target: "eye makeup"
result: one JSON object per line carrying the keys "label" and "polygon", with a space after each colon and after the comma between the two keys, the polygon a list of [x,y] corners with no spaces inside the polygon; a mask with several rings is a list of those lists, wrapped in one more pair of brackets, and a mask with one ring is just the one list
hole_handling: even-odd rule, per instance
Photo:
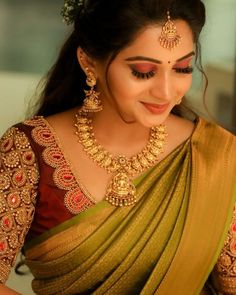
{"label": "eye makeup", "polygon": [[130,65],[131,71],[131,72],[136,78],[143,79],[148,79],[152,77],[156,74],[156,66],[151,64],[144,63],[140,63],[138,64],[134,64]]}
{"label": "eye makeup", "polygon": [[[157,67],[159,66],[149,63],[138,63],[140,62],[133,64],[129,64],[129,66],[131,70],[132,75],[139,79],[148,79],[154,77],[157,72]],[[190,74],[193,72],[193,68],[190,64],[192,60],[192,58],[186,58],[188,59],[183,59],[176,62],[172,69],[177,73],[184,74]]]}
{"label": "eye makeup", "polygon": [[178,73],[187,74],[191,74],[193,72],[193,68],[190,64],[190,63],[192,59],[190,57],[189,59],[183,60],[179,62],[176,63],[173,67],[174,70]]}

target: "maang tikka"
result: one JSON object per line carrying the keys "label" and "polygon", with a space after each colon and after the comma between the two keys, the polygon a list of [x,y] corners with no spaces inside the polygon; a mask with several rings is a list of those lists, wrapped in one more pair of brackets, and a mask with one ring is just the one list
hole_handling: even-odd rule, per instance
{"label": "maang tikka", "polygon": [[84,90],[86,97],[85,97],[81,111],[88,112],[97,112],[102,110],[102,106],[101,101],[99,98],[100,93],[95,90],[94,88],[96,85],[96,78],[93,72],[86,68],[86,75],[87,73],[86,83],[90,88],[90,90]]}
{"label": "maang tikka", "polygon": [[168,12],[167,10],[167,20],[165,24],[163,25],[161,35],[159,39],[160,43],[160,45],[164,48],[170,49],[171,50],[178,46],[180,44],[181,40],[181,36],[178,34],[177,29],[173,21],[171,21],[170,14],[169,10]]}

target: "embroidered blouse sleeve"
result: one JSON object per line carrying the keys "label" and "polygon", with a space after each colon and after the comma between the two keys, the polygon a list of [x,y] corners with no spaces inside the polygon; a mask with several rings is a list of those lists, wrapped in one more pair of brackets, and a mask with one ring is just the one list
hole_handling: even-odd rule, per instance
{"label": "embroidered blouse sleeve", "polygon": [[0,140],[0,282],[3,283],[7,280],[11,268],[14,264],[18,253],[23,245],[25,237],[30,227],[34,215],[36,196],[36,191],[39,175],[34,153],[30,145],[29,140],[25,134],[16,127],[12,127],[6,132]]}
{"label": "embroidered blouse sleeve", "polygon": [[223,248],[220,255],[213,273],[214,282],[218,290],[224,294],[236,294],[236,205],[235,205],[233,217],[231,225]]}

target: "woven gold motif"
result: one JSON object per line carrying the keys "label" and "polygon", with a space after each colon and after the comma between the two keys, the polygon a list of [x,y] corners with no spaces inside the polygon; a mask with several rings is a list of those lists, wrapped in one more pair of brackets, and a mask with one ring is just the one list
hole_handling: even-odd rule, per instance
{"label": "woven gold motif", "polygon": [[22,156],[22,160],[24,164],[29,165],[29,166],[34,164],[35,162],[35,156],[33,152],[31,151],[27,151],[23,153]]}
{"label": "woven gold motif", "polygon": [[39,174],[38,169],[34,168],[36,167],[32,167],[28,169],[27,173],[28,177],[32,184],[37,184],[39,179]]}
{"label": "woven gold motif", "polygon": [[6,214],[6,215],[2,217],[1,221],[0,226],[2,230],[7,232],[12,230],[13,226],[13,222],[14,222],[12,217],[11,214]]}
{"label": "woven gold motif", "polygon": [[32,195],[31,188],[29,187],[24,187],[21,191],[20,196],[22,201],[26,204],[30,204],[34,198],[34,192]]}
{"label": "woven gold motif", "polygon": [[66,208],[67,206],[68,210],[74,214],[78,214],[78,211],[81,212],[87,209],[88,207],[88,202],[86,197],[81,191],[79,188],[75,188],[74,190],[69,190],[65,195],[65,199],[64,197]]}
{"label": "woven gold motif", "polygon": [[20,192],[18,191],[14,191],[16,192],[11,192],[7,197],[7,202],[9,207],[14,208],[20,207],[19,206],[21,202]]}
{"label": "woven gold motif", "polygon": [[8,174],[9,173],[3,172],[0,175],[1,175],[0,180],[0,191],[3,190],[5,190],[9,188],[10,186],[10,182],[11,184],[10,178]]}
{"label": "woven gold motif", "polygon": [[[30,120],[23,122],[27,125],[34,127],[32,130],[32,136],[35,142],[44,147],[42,154],[43,159],[46,164],[55,169],[53,173],[53,180],[56,186],[61,190],[65,190],[64,203],[66,208],[73,214],[78,214],[94,204],[93,200],[89,198],[87,194],[86,195],[80,190],[80,185],[72,172],[69,164],[66,160],[61,149],[58,144],[53,130],[47,122],[43,117],[38,116]],[[34,181],[31,174],[31,181],[34,182]]]}
{"label": "woven gold motif", "polygon": [[16,128],[13,127],[8,130],[0,140],[0,233],[0,282],[4,283],[6,280],[10,271],[11,266],[14,265],[16,257],[24,242],[25,236],[28,231],[33,218],[34,210],[36,189],[39,178],[38,174],[34,176],[34,181],[32,181],[32,177],[28,177],[33,173],[30,171],[37,171],[34,154],[30,146],[30,142],[25,134]]}
{"label": "woven gold motif", "polygon": [[8,240],[10,248],[15,249],[18,247],[19,243],[17,231],[14,232],[13,232],[9,235],[9,239]]}
{"label": "woven gold motif", "polygon": [[54,168],[56,168],[63,165],[64,162],[66,164],[63,156],[59,147],[53,147],[55,146],[48,148],[44,149],[43,153],[43,157],[47,163],[49,165]]}
{"label": "woven gold motif", "polygon": [[53,134],[52,134],[50,129],[46,127],[38,126],[39,127],[35,127],[32,131],[32,135],[35,140],[36,138],[36,142],[42,146],[48,147],[46,146],[53,145],[55,142],[55,138],[54,140]]}
{"label": "woven gold motif", "polygon": [[14,185],[20,187],[26,184],[27,180],[27,173],[25,169],[21,168],[20,168],[13,174],[12,178],[12,182],[13,180]]}
{"label": "woven gold motif", "polygon": [[3,139],[0,145],[0,152],[4,152],[3,153],[10,151],[13,146],[14,142],[12,137],[10,138]]}
{"label": "woven gold motif", "polygon": [[22,207],[18,209],[15,215],[15,219],[19,225],[22,225],[26,223],[27,221],[27,212],[25,208],[23,207]]}
{"label": "woven gold motif", "polygon": [[30,146],[29,140],[26,135],[22,132],[21,133],[17,133],[15,136],[14,140],[16,147],[16,148],[21,149],[28,149]]}
{"label": "woven gold motif", "polygon": [[7,237],[4,235],[0,235],[0,250],[1,256],[2,256],[8,252],[9,248],[7,241]]}
{"label": "woven gold motif", "polygon": [[216,265],[215,269],[217,273],[218,283],[220,287],[220,291],[223,292],[231,294],[236,294],[236,207],[235,205],[233,217],[230,229],[228,233],[228,235],[221,253]]}
{"label": "woven gold motif", "polygon": [[0,214],[6,211],[7,205],[5,200],[5,196],[3,195],[1,196],[0,194]]}
{"label": "woven gold motif", "polygon": [[9,153],[8,153],[4,159],[3,157],[3,161],[6,166],[11,168],[15,168],[15,167],[19,166],[20,160],[18,153],[14,151],[13,151]]}

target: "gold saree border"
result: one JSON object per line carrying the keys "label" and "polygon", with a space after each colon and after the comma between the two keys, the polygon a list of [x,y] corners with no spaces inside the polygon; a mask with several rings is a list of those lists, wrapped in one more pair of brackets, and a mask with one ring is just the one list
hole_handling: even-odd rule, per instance
{"label": "gold saree border", "polygon": [[[224,243],[230,223],[236,196],[233,186],[235,182],[236,168],[236,138],[231,134],[217,125],[201,120],[198,132],[194,133],[191,143],[192,151],[192,183],[191,187],[189,209],[183,234],[182,239],[172,262],[171,266],[161,284],[154,294],[161,295],[172,294],[179,295],[195,295],[200,294],[209,274],[213,268],[216,262]],[[220,180],[227,174],[227,179],[223,184]],[[192,253],[191,249],[199,249],[197,256],[195,250]],[[217,149],[220,145],[221,149]],[[148,294],[143,292],[140,294]]]}
{"label": "gold saree border", "polygon": [[69,253],[76,246],[78,246],[86,240],[92,233],[96,231],[97,227],[101,225],[110,215],[113,211],[112,207],[108,208],[104,208],[102,213],[98,211],[89,218],[81,220],[79,224],[74,224],[65,230],[58,233],[50,237],[43,242],[33,247],[26,251],[26,261],[34,260],[36,263],[40,261],[40,263],[47,262],[55,259],[59,259],[63,256],[65,252]]}
{"label": "gold saree border", "polygon": [[60,233],[81,221],[83,221],[88,218],[92,216],[98,212],[104,209],[109,207],[112,208],[106,201],[102,201],[98,203],[77,215],[66,221],[48,230],[39,236],[34,238],[26,243],[23,250],[27,251],[31,249],[31,248],[40,244],[52,237]]}

